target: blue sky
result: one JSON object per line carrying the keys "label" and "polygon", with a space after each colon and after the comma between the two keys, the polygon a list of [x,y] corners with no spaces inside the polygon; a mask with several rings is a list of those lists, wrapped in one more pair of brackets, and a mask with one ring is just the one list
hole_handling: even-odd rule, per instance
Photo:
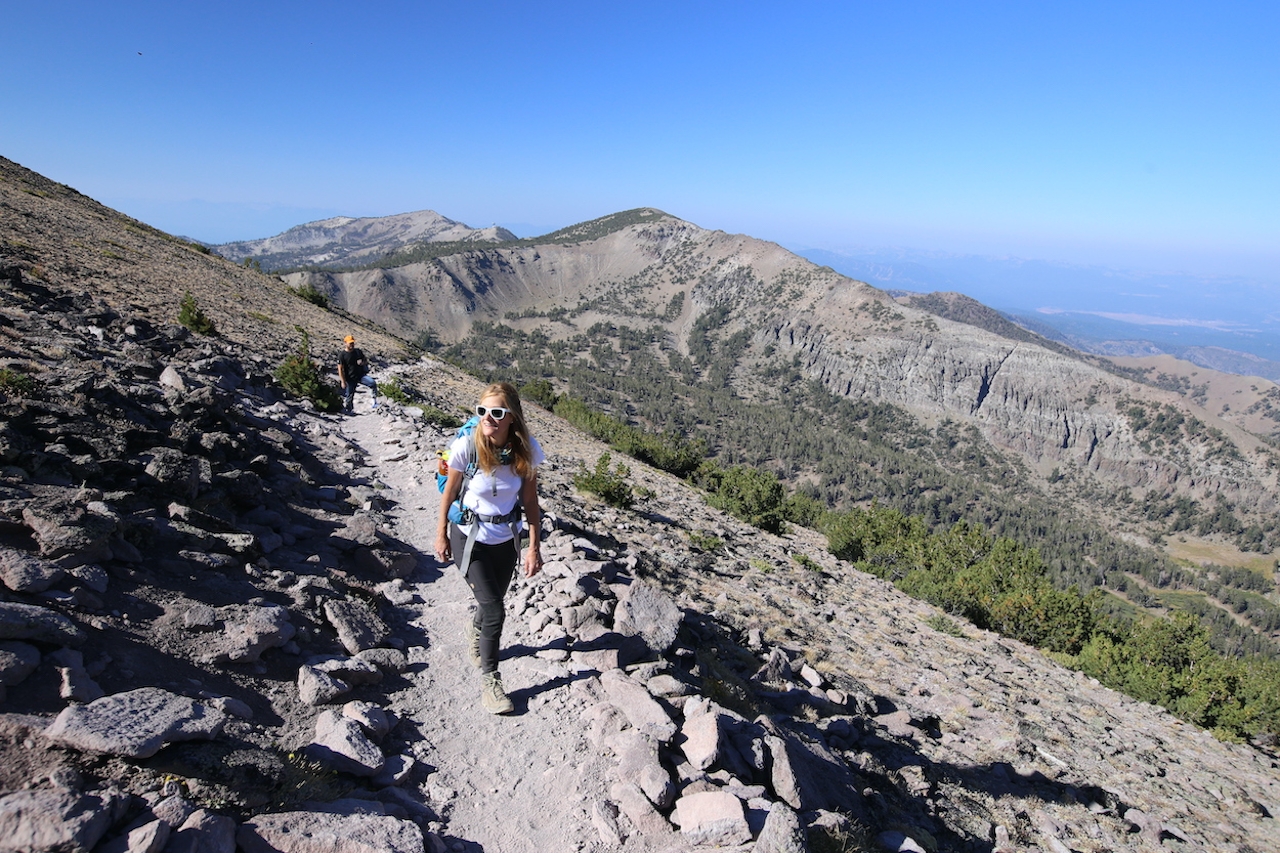
{"label": "blue sky", "polygon": [[336,214],[377,216],[428,208],[475,227],[501,223],[526,236],[627,208],[650,205],[703,226],[777,241],[791,248],[897,247],[1280,279],[1280,4],[1273,2],[1096,2],[584,3],[343,2],[44,2],[7,5],[4,70],[0,77],[0,154],[166,231],[212,242],[268,236],[296,224]]}

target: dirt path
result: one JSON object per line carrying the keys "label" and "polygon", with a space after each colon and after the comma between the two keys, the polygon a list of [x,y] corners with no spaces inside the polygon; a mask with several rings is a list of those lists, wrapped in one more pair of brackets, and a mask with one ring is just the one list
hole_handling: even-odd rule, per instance
{"label": "dirt path", "polygon": [[385,402],[380,413],[367,413],[367,401],[358,397],[357,414],[342,420],[342,435],[364,450],[382,490],[394,529],[390,533],[422,554],[418,571],[406,581],[420,602],[399,609],[419,614],[406,626],[393,626],[409,644],[426,646],[426,665],[414,676],[412,688],[396,693],[390,709],[412,723],[421,739],[415,754],[434,768],[427,782],[430,803],[440,814],[451,849],[511,853],[602,849],[590,816],[594,799],[607,793],[613,765],[586,741],[585,700],[575,696],[574,684],[587,676],[571,672],[565,664],[539,658],[525,618],[515,615],[524,580],[518,578],[508,596],[508,618],[504,632],[501,672],[517,711],[499,718],[480,707],[480,673],[466,660],[463,628],[474,599],[454,566],[439,567],[432,555],[439,499],[434,480],[434,450],[445,440],[431,427],[414,422]]}

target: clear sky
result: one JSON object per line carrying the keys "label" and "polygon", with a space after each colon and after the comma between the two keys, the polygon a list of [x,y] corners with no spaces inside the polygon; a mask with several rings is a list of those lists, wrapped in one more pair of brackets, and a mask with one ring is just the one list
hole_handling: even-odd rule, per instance
{"label": "clear sky", "polygon": [[0,154],[166,231],[211,242],[268,236],[303,222],[333,215],[378,216],[428,208],[477,228],[501,223],[524,237],[619,210],[651,205],[699,225],[774,240],[795,249],[896,246],[1280,279],[1280,2],[981,2],[541,2],[171,2],[43,0],[6,4],[0,92]]}

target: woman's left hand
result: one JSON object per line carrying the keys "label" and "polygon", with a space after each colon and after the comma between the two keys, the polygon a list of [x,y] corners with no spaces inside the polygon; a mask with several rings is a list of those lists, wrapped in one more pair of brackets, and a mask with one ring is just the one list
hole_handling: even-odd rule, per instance
{"label": "woman's left hand", "polygon": [[524,562],[524,573],[526,577],[532,577],[541,570],[543,562],[539,546],[530,546],[526,552]]}

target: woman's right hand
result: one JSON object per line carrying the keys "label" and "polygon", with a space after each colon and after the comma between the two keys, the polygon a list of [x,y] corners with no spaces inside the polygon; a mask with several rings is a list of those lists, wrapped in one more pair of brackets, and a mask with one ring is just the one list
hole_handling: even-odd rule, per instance
{"label": "woman's right hand", "polygon": [[443,564],[448,564],[452,560],[450,539],[447,533],[438,532],[435,543],[435,554],[437,561]]}

